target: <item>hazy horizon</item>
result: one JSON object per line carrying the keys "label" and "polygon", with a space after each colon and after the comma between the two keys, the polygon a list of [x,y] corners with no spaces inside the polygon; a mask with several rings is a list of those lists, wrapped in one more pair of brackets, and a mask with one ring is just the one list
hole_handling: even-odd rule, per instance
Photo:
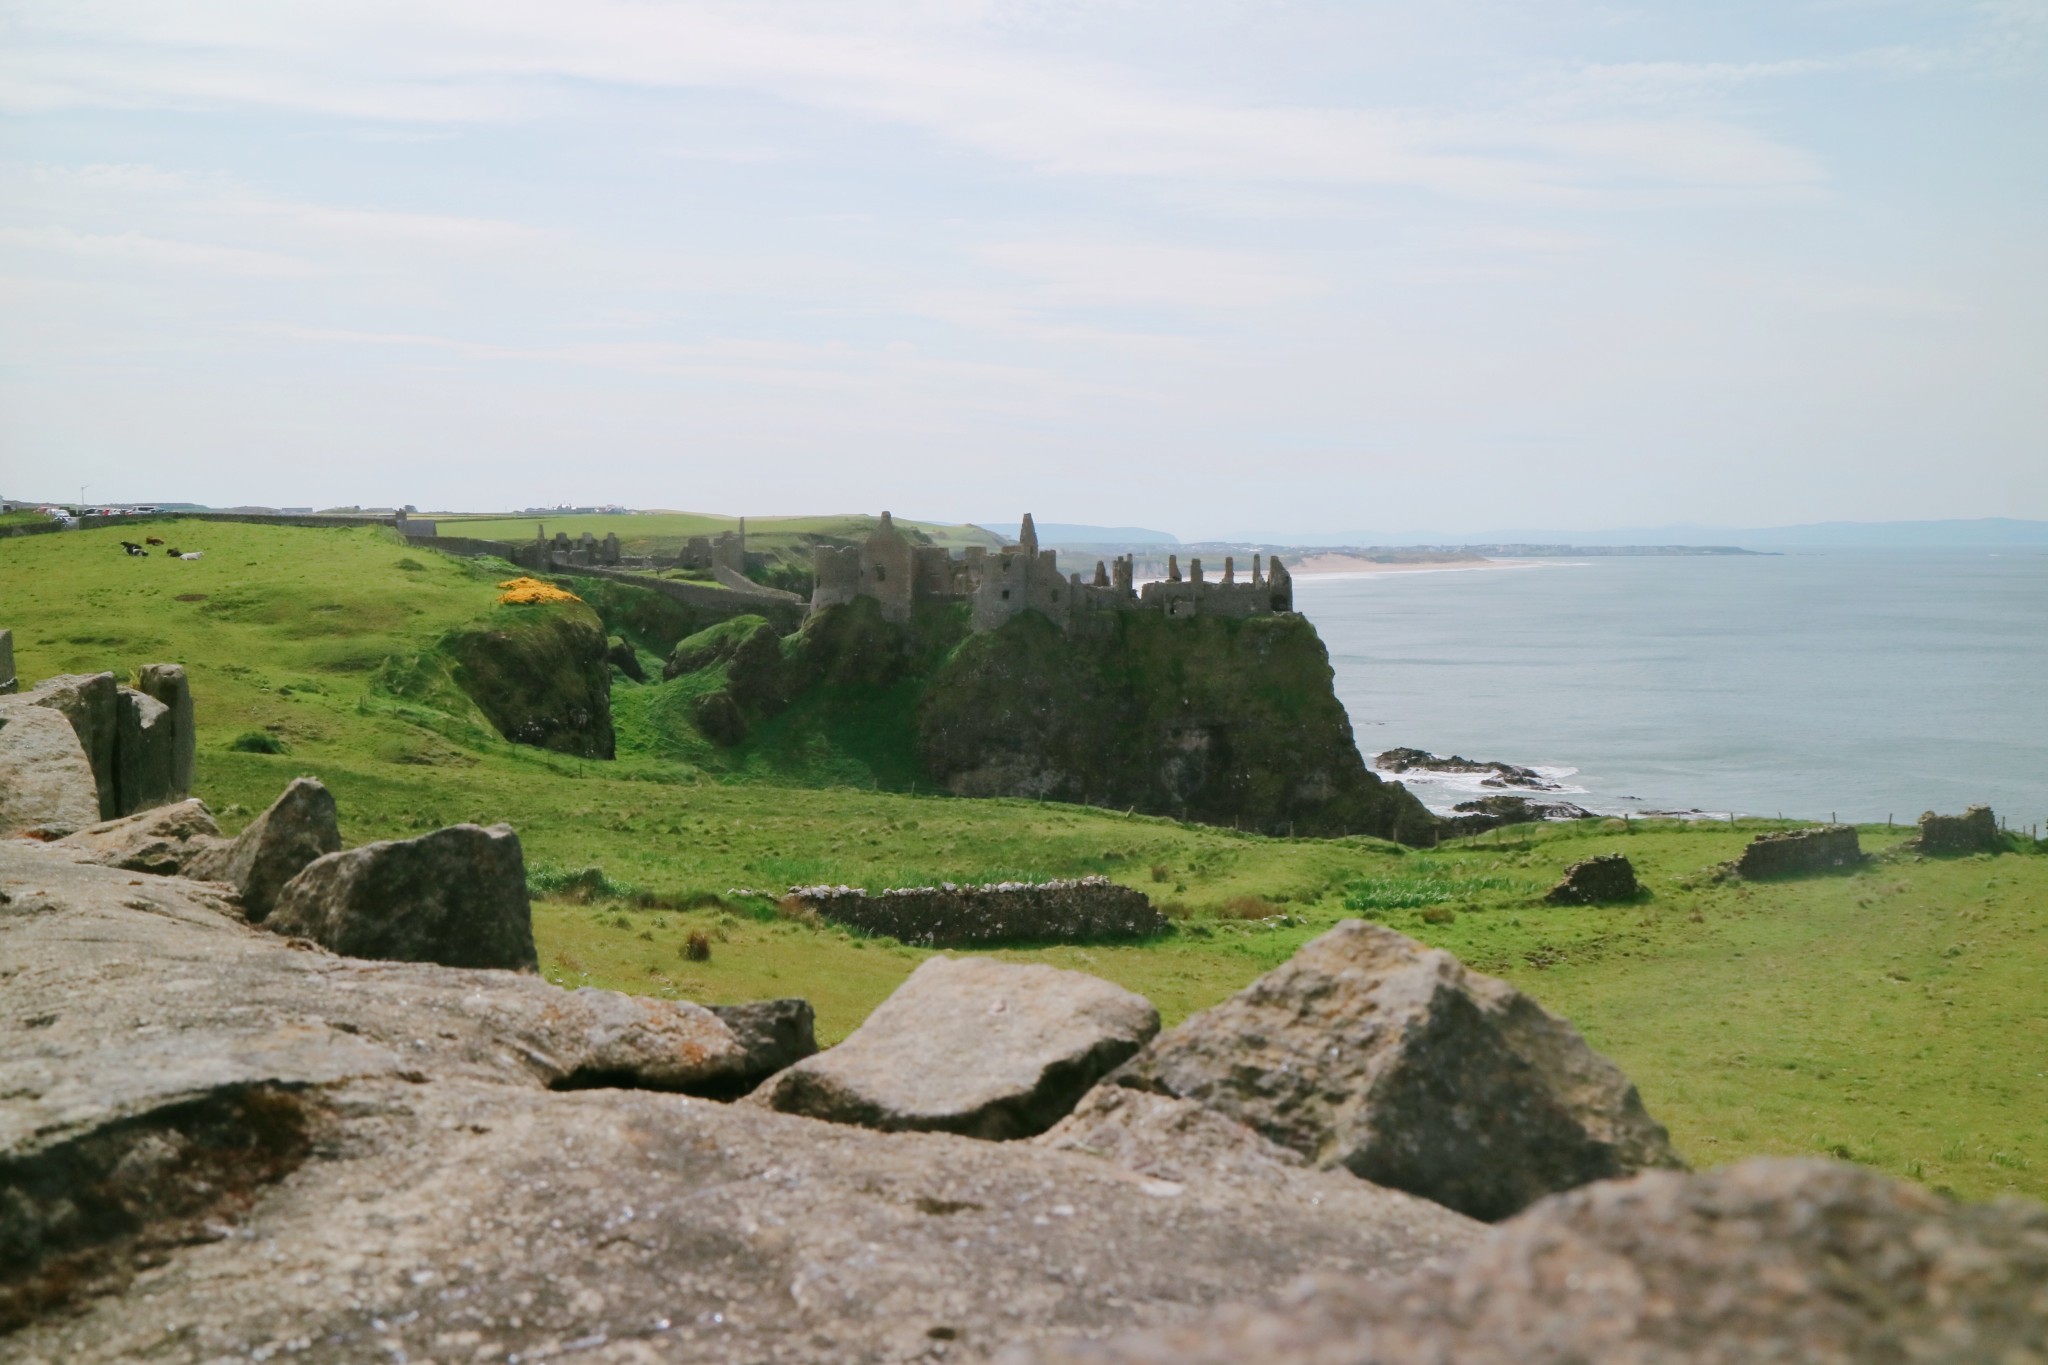
{"label": "hazy horizon", "polygon": [[1452,4],[902,0],[898,3],[363,3],[307,10],[225,0],[176,6],[22,0],[0,22],[0,485],[22,495],[285,505],[594,503],[732,509],[890,509],[914,517],[1015,506],[1061,522],[1162,527],[1191,540],[1264,528],[1420,526],[1471,537],[1501,526],[1759,526],[2048,514],[2048,8],[2018,0],[1952,7],[1900,0],[1737,6]]}

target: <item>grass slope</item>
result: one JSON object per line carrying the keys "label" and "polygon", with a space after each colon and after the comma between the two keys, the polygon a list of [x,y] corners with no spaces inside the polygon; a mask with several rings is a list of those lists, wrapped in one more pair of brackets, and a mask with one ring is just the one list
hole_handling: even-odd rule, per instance
{"label": "grass slope", "polygon": [[[0,540],[0,626],[13,627],[23,678],[182,659],[193,672],[200,727],[199,790],[234,828],[303,771],[335,789],[349,842],[406,835],[459,820],[512,821],[537,875],[598,865],[614,889],[588,902],[545,898],[534,907],[544,969],[551,979],[715,1002],[791,993],[812,999],[828,1041],[848,1033],[925,955],[902,946],[780,920],[761,902],[725,892],[825,880],[871,886],[1103,872],[1175,907],[1180,927],[1158,943],[1112,948],[1019,947],[1001,955],[1090,970],[1146,994],[1173,1022],[1242,986],[1349,913],[1381,920],[1513,982],[1568,1018],[1628,1072],[1692,1161],[1709,1165],[1757,1152],[1831,1152],[1975,1197],[2006,1190],[2048,1197],[2048,858],[2035,853],[1925,861],[1891,851],[1905,832],[1865,829],[1865,847],[1885,855],[1855,873],[1770,885],[1718,884],[1706,873],[1768,824],[1583,824],[1519,830],[1419,853],[1364,839],[1286,840],[1058,804],[952,798],[768,780],[801,764],[762,739],[742,772],[655,743],[647,716],[663,689],[614,680],[622,758],[610,764],[506,744],[457,698],[399,699],[379,678],[495,610],[494,568],[422,553],[381,532],[158,523],[151,531],[207,554],[198,564],[125,558],[111,530]],[[1568,861],[1613,849],[1630,853],[1653,893],[1626,907],[1550,909],[1536,899]],[[272,756],[231,747],[250,730],[282,738],[292,752]],[[693,928],[713,935],[711,961],[686,962],[682,942]],[[823,767],[845,762],[844,742],[827,735]],[[804,718],[787,714],[789,747],[800,755]],[[631,888],[672,907],[638,909]]]}
{"label": "grass slope", "polygon": [[[587,531],[600,540],[609,533],[618,535],[623,548],[631,554],[674,554],[693,536],[715,537],[738,528],[739,517],[683,512],[650,512],[625,515],[596,515],[526,518],[438,518],[443,533],[492,540],[525,541],[534,537],[537,522],[544,526],[549,538],[562,531],[574,539]],[[746,518],[749,549],[759,552],[790,550],[815,535],[850,540],[864,537],[876,527],[879,517],[860,513],[815,516]],[[895,520],[905,533],[921,533],[934,544],[957,550],[972,545],[1000,548],[1000,538],[975,526]]]}

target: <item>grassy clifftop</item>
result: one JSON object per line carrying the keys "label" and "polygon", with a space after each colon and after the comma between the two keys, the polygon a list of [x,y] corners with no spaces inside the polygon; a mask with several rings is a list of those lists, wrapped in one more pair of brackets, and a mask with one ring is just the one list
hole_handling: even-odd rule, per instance
{"label": "grassy clifftop", "polygon": [[[553,980],[713,1002],[799,994],[817,1003],[822,1037],[840,1039],[928,955],[918,949],[784,920],[728,889],[836,881],[865,887],[1103,873],[1173,908],[1177,931],[1154,944],[1002,950],[1004,956],[1091,971],[1147,995],[1171,1023],[1237,989],[1347,914],[1379,920],[1510,981],[1567,1018],[1627,1071],[1690,1160],[1706,1166],[1757,1153],[1833,1153],[1973,1197],[2009,1190],[2048,1198],[2048,1015],[2038,985],[2048,972],[2048,857],[2036,852],[1921,860],[1898,848],[1906,831],[1864,828],[1864,847],[1887,856],[1844,874],[1765,885],[1715,881],[1710,870],[1772,824],[1588,823],[1519,828],[1414,851],[1371,838],[1292,839],[1052,801],[954,798],[876,766],[917,723],[918,654],[890,655],[852,621],[833,670],[731,752],[633,713],[689,688],[612,678],[620,757],[611,763],[505,742],[459,689],[429,700],[398,696],[379,679],[387,660],[430,654],[444,637],[493,618],[501,569],[428,554],[380,532],[156,523],[149,530],[207,554],[197,563],[127,559],[113,529],[0,540],[0,627],[12,627],[24,679],[179,659],[192,670],[199,728],[198,792],[235,830],[301,772],[319,775],[336,793],[347,843],[406,836],[460,820],[512,822],[536,874],[602,867],[585,900],[543,898],[534,909],[544,972]],[[1643,901],[1612,907],[1545,907],[1540,894],[1572,860],[1615,850],[1629,853],[1651,889]],[[639,645],[655,679],[674,644],[708,624],[631,593],[613,601],[579,584],[610,630]],[[289,753],[243,752],[234,742],[248,731],[276,736]],[[691,931],[711,936],[710,961],[683,957]],[[810,785],[803,762],[849,779]]]}

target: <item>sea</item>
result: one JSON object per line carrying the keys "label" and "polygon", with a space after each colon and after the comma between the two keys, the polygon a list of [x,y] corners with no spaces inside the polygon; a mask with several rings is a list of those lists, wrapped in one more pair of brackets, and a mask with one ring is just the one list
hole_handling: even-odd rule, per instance
{"label": "sea", "polygon": [[[1363,574],[1297,575],[1294,601],[1323,637],[1362,753],[1409,747],[1538,769],[1565,799],[1598,813],[1667,812],[1880,822],[1989,803],[2011,827],[2048,826],[2048,549],[1838,550],[1726,556],[1594,556]],[[1401,778],[1434,810],[1492,793],[1477,777],[1410,774]]]}

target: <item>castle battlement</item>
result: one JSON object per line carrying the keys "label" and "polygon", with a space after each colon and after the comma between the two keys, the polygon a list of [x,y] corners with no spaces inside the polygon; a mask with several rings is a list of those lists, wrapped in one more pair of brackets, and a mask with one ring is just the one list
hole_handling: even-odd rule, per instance
{"label": "castle battlement", "polygon": [[879,602],[885,619],[905,623],[919,601],[969,601],[975,631],[994,630],[1022,611],[1036,610],[1066,631],[1107,625],[1109,612],[1152,611],[1174,617],[1213,615],[1236,618],[1292,612],[1292,578],[1276,558],[1266,565],[1254,554],[1249,578],[1239,579],[1233,557],[1226,557],[1221,578],[1205,578],[1201,560],[1191,559],[1189,575],[1183,579],[1177,556],[1169,556],[1168,579],[1136,587],[1132,555],[1097,562],[1092,581],[1059,573],[1056,552],[1039,546],[1032,516],[1024,514],[1018,543],[994,551],[972,546],[958,559],[940,546],[913,546],[884,511],[875,530],[858,546],[821,546],[814,549],[811,612],[866,596]]}

